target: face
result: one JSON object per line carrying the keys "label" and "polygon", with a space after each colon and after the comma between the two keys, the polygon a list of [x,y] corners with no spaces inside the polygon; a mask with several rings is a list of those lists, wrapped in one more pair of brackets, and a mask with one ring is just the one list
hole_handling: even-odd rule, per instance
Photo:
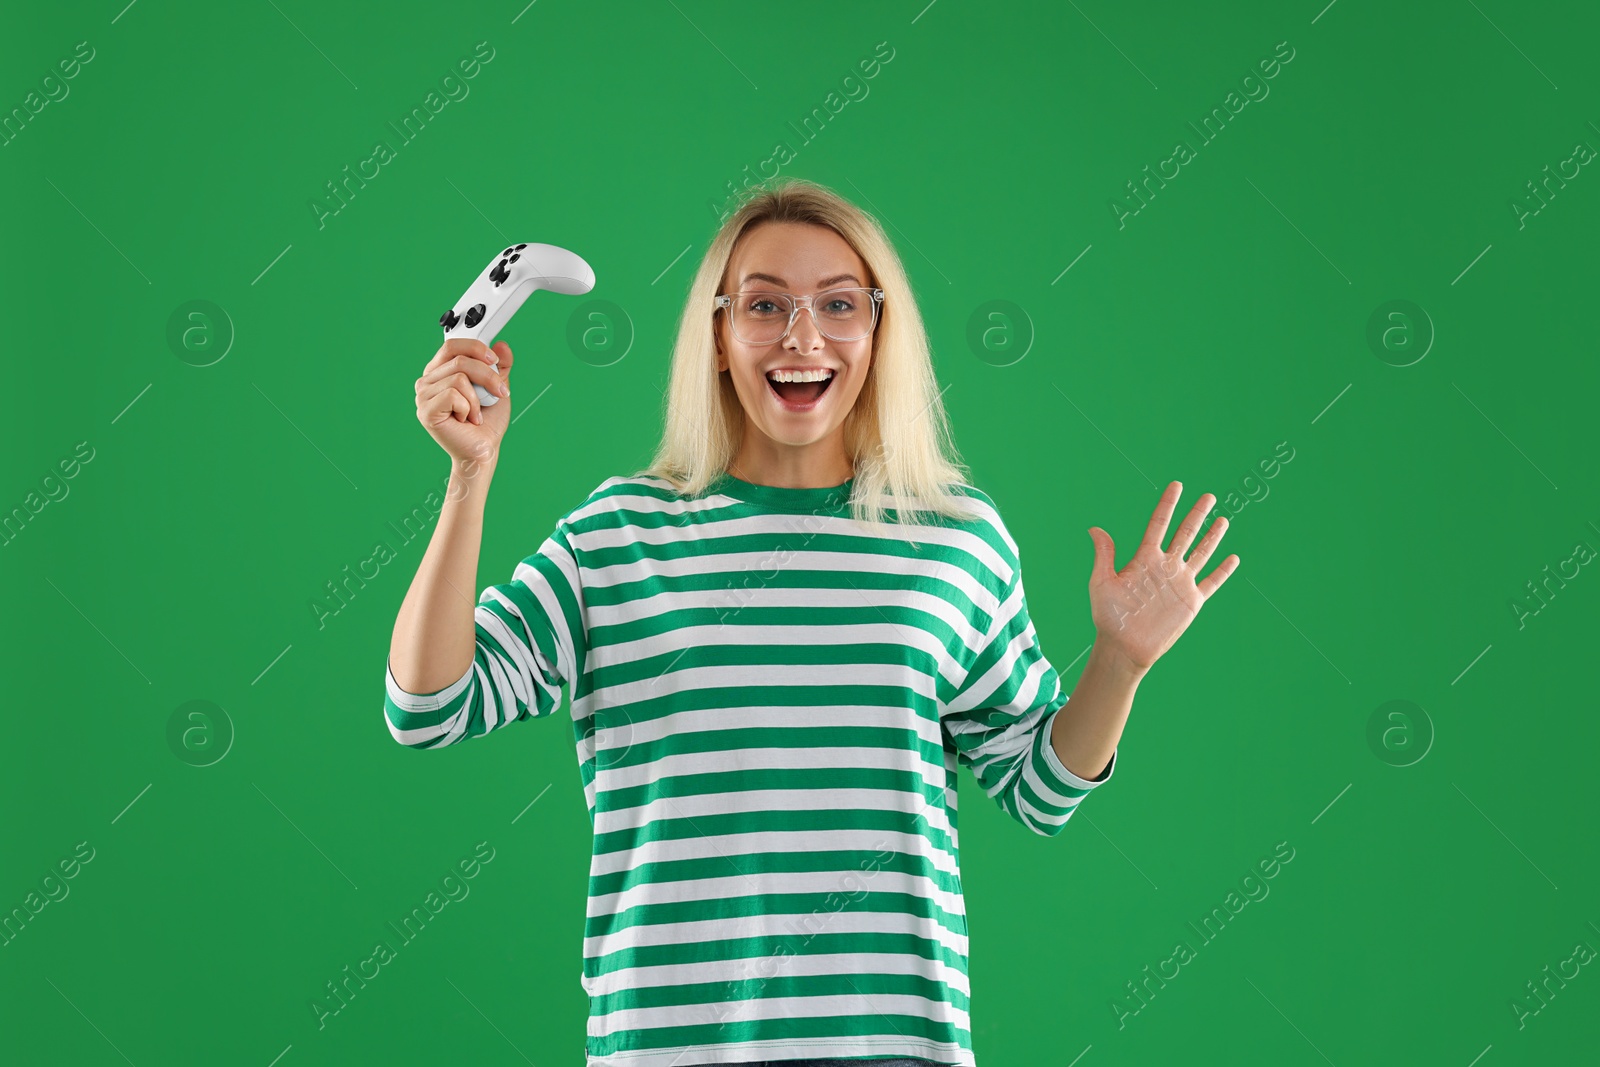
{"label": "face", "polygon": [[[809,309],[798,309],[792,328],[782,340],[766,345],[747,345],[732,334],[728,308],[716,312],[717,369],[728,373],[747,417],[743,458],[781,462],[794,459],[794,450],[827,453],[825,463],[836,463],[844,458],[843,423],[862,388],[870,362],[873,339],[882,321],[862,339],[840,343],[824,336]],[[768,222],[747,231],[735,249],[721,291],[770,291],[805,296],[840,287],[873,287],[864,262],[840,235],[825,226]],[[834,374],[820,398],[808,404],[784,401],[767,375],[774,371],[829,368]]]}

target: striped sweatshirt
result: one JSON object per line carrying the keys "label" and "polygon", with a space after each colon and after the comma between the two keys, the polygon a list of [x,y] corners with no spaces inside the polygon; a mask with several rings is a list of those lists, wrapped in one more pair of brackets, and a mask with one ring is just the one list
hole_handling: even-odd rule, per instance
{"label": "striped sweatshirt", "polygon": [[475,660],[460,679],[436,693],[407,693],[386,668],[385,720],[396,742],[418,749],[439,748],[556,711],[568,687],[576,753],[593,832],[581,980],[590,1000],[586,1047],[588,1067],[676,1067],[787,1059],[912,1057],[972,1067],[967,938],[957,831],[958,767],[966,767],[1003,811],[1037,836],[1058,835],[1087,792],[1112,777],[1116,753],[1093,781],[1068,771],[1050,745],[1052,720],[1069,699],[1029,620],[1016,546],[990,498],[972,486],[957,486],[982,514],[976,521],[927,516],[916,528],[873,532],[849,515],[852,480],[828,489],[760,486],[724,474],[700,496],[679,496],[663,478],[611,477],[564,517],[535,553],[477,600]]}

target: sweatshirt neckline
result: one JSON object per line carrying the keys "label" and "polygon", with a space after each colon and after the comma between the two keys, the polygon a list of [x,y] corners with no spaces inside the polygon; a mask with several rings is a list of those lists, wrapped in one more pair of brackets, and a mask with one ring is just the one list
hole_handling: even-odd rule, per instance
{"label": "sweatshirt neckline", "polygon": [[854,482],[854,476],[837,486],[803,488],[768,486],[749,482],[725,472],[710,486],[713,491],[774,511],[803,512],[824,508],[836,508],[849,503]]}

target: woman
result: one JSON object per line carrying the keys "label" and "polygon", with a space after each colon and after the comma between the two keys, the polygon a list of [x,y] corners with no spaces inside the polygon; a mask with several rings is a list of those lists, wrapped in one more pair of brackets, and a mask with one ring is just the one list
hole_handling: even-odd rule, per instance
{"label": "woman", "polygon": [[[1137,683],[1238,564],[1234,555],[1196,582],[1227,521],[1193,541],[1214,497],[1201,497],[1164,550],[1161,546],[1182,487],[1164,491],[1136,556],[1119,574],[1110,536],[1096,526],[1089,600],[1098,635],[1070,701],[1042,650],[1027,611],[1018,550],[990,497],[966,482],[954,460],[924,330],[901,262],[876,221],[827,189],[795,180],[758,193],[726,220],[701,261],[679,327],[660,447],[649,469],[602,482],[513,573],[470,605],[453,590],[474,586],[484,503],[512,405],[478,406],[472,382],[510,396],[481,341],[448,340],[417,380],[417,417],[452,457],[451,496],[396,622],[386,679],[385,720],[399,743],[431,749],[555,711],[569,685],[576,747],[594,833],[583,966],[590,1066],[683,1067],[700,1064],[973,1064],[957,820],[957,768],[965,765],[1002,810],[1039,836],[1058,835],[1084,796],[1109,777]],[[513,354],[502,341],[493,350],[508,373]]]}

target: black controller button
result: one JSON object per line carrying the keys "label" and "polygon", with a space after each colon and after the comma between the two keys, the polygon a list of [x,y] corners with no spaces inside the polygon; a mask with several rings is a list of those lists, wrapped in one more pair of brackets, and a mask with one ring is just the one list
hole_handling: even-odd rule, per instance
{"label": "black controller button", "polygon": [[450,309],[445,312],[440,318],[440,323],[445,331],[451,330],[458,323],[459,319],[454,310]]}
{"label": "black controller button", "polygon": [[504,260],[491,269],[489,277],[497,288],[509,278],[509,274],[505,270],[506,261]]}
{"label": "black controller button", "polygon": [[480,303],[467,310],[463,321],[465,326],[470,329],[478,325],[484,317],[486,310],[485,305]]}
{"label": "black controller button", "polygon": [[502,256],[506,256],[510,254],[513,250],[511,248],[507,248],[503,253],[502,251]]}
{"label": "black controller button", "polygon": [[513,253],[509,258],[508,262],[517,262],[520,258],[520,253]]}
{"label": "black controller button", "polygon": [[527,247],[526,243],[522,243],[524,244],[519,244],[515,246],[515,250],[519,251]]}

